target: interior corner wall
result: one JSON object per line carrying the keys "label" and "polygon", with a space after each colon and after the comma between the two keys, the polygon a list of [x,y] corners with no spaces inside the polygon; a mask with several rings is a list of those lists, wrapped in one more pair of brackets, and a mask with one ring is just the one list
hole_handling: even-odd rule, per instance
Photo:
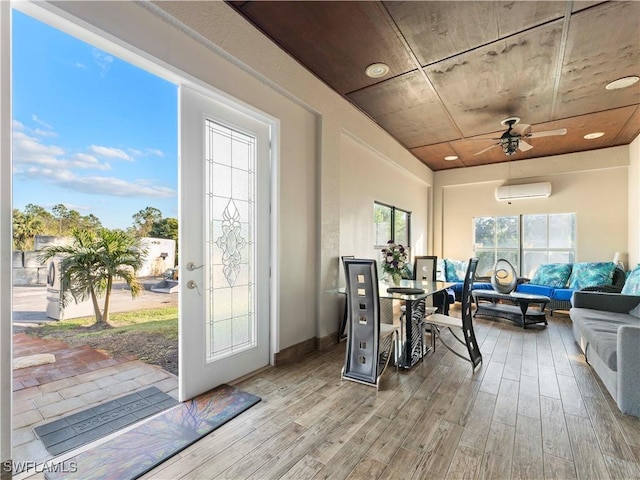
{"label": "interior corner wall", "polygon": [[[473,253],[473,218],[477,216],[493,216],[553,213],[577,213],[577,261],[607,261],[612,259],[616,251],[622,253],[625,260],[629,251],[628,242],[628,181],[629,159],[628,148],[624,146],[594,151],[514,162],[510,165],[499,164],[448,171],[436,172],[436,215],[438,256],[459,259],[469,258]],[[505,183],[508,177],[510,184],[544,182],[549,181],[552,185],[551,197],[524,200],[500,201],[495,200],[495,189]]]}
{"label": "interior corner wall", "polygon": [[411,212],[411,255],[424,255],[428,253],[429,209],[429,185],[407,172],[403,171],[390,161],[348,135],[342,134],[340,156],[340,255],[354,255],[361,258],[372,258],[379,260],[379,252],[374,249],[375,240],[373,222],[373,206],[376,201]]}
{"label": "interior corner wall", "polygon": [[640,263],[640,135],[629,145],[629,158],[628,191],[628,243],[629,247],[628,252],[628,263],[627,268],[632,269]]}

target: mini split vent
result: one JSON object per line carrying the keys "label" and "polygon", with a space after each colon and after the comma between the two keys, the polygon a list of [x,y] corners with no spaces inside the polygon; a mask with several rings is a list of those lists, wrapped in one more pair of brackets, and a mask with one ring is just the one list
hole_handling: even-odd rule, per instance
{"label": "mini split vent", "polygon": [[538,183],[503,186],[496,188],[495,195],[496,199],[500,201],[521,199],[540,198],[549,197],[551,194],[551,182],[542,182]]}

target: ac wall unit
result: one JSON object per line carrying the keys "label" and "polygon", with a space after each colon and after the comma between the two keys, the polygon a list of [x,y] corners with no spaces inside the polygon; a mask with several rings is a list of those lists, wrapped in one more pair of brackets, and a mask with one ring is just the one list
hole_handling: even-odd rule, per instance
{"label": "ac wall unit", "polygon": [[495,194],[496,200],[509,200],[524,199],[549,197],[551,194],[551,182],[542,182],[540,183],[524,184],[503,186],[496,188]]}

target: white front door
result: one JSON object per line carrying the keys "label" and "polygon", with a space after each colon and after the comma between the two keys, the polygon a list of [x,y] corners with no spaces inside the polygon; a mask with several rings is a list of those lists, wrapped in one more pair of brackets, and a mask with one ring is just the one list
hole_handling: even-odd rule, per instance
{"label": "white front door", "polygon": [[224,383],[247,374],[269,364],[269,319],[270,159],[270,125],[183,86],[180,90],[180,217],[179,247],[180,269],[179,360],[180,400],[184,401]]}

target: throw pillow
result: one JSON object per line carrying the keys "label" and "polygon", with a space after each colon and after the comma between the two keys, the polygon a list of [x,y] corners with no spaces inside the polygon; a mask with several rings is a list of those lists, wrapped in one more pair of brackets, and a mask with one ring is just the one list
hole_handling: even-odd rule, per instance
{"label": "throw pillow", "polygon": [[539,266],[529,283],[531,284],[559,288],[565,288],[572,272],[572,264],[554,263],[552,264],[544,264]]}
{"label": "throw pillow", "polygon": [[444,259],[439,258],[437,261],[436,281],[446,282],[446,263]]}
{"label": "throw pillow", "polygon": [[468,265],[468,261],[461,261],[457,260],[445,259],[446,267],[446,282],[463,282],[465,277],[466,272]]}
{"label": "throw pillow", "polygon": [[629,311],[629,314],[635,317],[636,317],[640,318],[640,302],[636,307]]}
{"label": "throw pillow", "polygon": [[627,295],[640,295],[640,265],[638,265],[629,275],[626,280],[623,288],[621,293]]}
{"label": "throw pillow", "polygon": [[611,285],[615,266],[614,262],[583,262],[574,264],[569,282],[569,288],[575,290],[579,290],[586,287],[590,287],[602,285]]}

